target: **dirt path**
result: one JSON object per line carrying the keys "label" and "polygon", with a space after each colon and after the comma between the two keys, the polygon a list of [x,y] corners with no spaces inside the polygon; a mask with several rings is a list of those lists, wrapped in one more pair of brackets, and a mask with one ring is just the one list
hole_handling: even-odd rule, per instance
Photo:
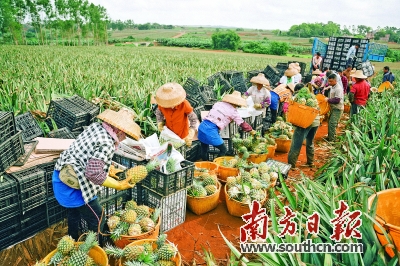
{"label": "dirt path", "polygon": [[172,37],[173,38],[178,38],[184,35],[185,33],[186,35],[186,32],[182,32]]}
{"label": "dirt path", "polygon": [[[231,216],[228,212],[226,207],[223,189],[221,189],[220,201],[218,207],[212,211],[199,216],[187,209],[186,219],[185,223],[167,232],[169,240],[177,244],[183,260],[189,265],[203,264],[204,266],[202,247],[206,247],[206,250],[210,250],[220,265],[226,265],[230,251],[228,247],[225,243],[218,230],[218,224],[224,236],[237,245],[239,237],[239,228],[244,224],[241,218]],[[291,182],[298,180],[302,171],[308,177],[313,178],[315,173],[329,158],[329,151],[333,148],[322,139],[327,134],[328,130],[327,122],[325,120],[318,130],[315,139],[315,168],[301,167],[306,161],[306,157],[305,146],[302,147],[297,165],[299,169],[290,171],[288,181]],[[273,159],[287,163],[287,153],[276,153]],[[345,114],[342,121],[346,120],[347,116]],[[344,126],[340,124],[339,132]],[[194,260],[196,264],[192,264]]]}

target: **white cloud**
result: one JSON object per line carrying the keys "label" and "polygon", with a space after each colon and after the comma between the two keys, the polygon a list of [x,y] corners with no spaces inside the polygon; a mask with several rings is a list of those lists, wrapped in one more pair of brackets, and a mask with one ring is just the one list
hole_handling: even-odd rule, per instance
{"label": "white cloud", "polygon": [[400,27],[400,16],[398,16],[398,0],[379,1],[373,0],[338,0],[334,1],[296,0],[278,0],[274,1],[250,0],[139,0],[132,1],[120,0],[90,0],[91,2],[104,6],[112,19],[133,19],[135,23],[157,22],[162,24],[185,25],[203,25],[226,26],[265,29],[281,29],[286,30],[293,24],[320,22],[326,23],[332,21],[341,25],[366,25],[374,28],[388,26]]}

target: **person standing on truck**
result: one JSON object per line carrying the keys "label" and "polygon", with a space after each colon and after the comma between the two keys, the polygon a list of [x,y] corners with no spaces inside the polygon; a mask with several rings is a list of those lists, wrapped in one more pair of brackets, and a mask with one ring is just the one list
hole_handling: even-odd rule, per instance
{"label": "person standing on truck", "polygon": [[347,65],[349,65],[353,66],[354,63],[357,57],[356,56],[357,52],[360,47],[360,45],[358,44],[354,44],[354,45],[350,47],[346,55],[346,59]]}

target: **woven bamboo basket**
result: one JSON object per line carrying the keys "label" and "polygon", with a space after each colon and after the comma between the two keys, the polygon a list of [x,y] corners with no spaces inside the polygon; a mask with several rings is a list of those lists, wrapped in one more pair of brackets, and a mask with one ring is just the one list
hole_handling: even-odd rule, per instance
{"label": "woven bamboo basket", "polygon": [[[157,239],[143,239],[132,242],[128,245],[131,246],[137,246],[142,245],[146,243],[148,243],[152,244],[153,248],[153,250],[157,248],[157,244],[156,243]],[[182,265],[182,261],[180,253],[178,252],[176,256],[170,261],[172,261],[174,262],[176,266],[180,266]],[[121,266],[125,265],[125,258],[124,260],[123,258],[119,260],[119,266]]]}
{"label": "woven bamboo basket", "polygon": [[204,197],[194,197],[187,195],[187,205],[190,210],[194,213],[198,215],[200,215],[208,212],[216,208],[218,204],[221,188],[221,183],[217,181],[217,192],[212,195]]}
{"label": "woven bamboo basket", "polygon": [[[136,236],[123,235],[122,234],[120,239],[119,240],[115,240],[114,243],[118,248],[123,248],[134,241],[144,239],[150,239],[157,238],[159,235],[160,228],[161,222],[161,216],[160,218],[159,216],[158,221],[153,230],[150,231]],[[100,232],[101,235],[105,236],[109,236],[111,234],[107,234]],[[151,212],[155,211],[153,210],[155,209],[150,209]]]}
{"label": "woven bamboo basket", "polygon": [[306,128],[310,126],[320,112],[316,109],[305,105],[300,104],[296,102],[291,102],[288,109],[287,116],[287,121],[294,125],[302,128]]}
{"label": "woven bamboo basket", "polygon": [[228,177],[231,176],[237,176],[239,173],[239,169],[235,168],[225,167],[221,165],[224,160],[229,160],[234,158],[235,157],[224,156],[226,157],[221,157],[214,159],[214,164],[215,162],[218,166],[218,177],[221,182],[225,183]]}
{"label": "woven bamboo basket", "polygon": [[344,105],[344,113],[350,113],[351,105]]}
{"label": "woven bamboo basket", "polygon": [[317,94],[316,96],[317,102],[318,100],[319,108],[320,108],[319,113],[320,115],[324,115],[328,113],[330,110],[330,106],[328,102],[326,100],[327,96],[326,98],[323,94]]}
{"label": "woven bamboo basket", "polygon": [[[108,258],[106,253],[105,252],[101,247],[97,246],[94,247],[89,250],[89,251],[88,255],[94,260],[97,265],[102,266],[108,266],[109,264]],[[45,265],[49,264],[51,259],[57,251],[57,249],[49,253],[41,262],[47,264]],[[77,242],[76,245],[82,244],[84,242]]]}
{"label": "woven bamboo basket", "polygon": [[291,144],[291,139],[288,140],[276,138],[275,141],[277,146],[276,151],[280,152],[285,153],[289,152]]}
{"label": "woven bamboo basket", "polygon": [[[230,198],[227,192],[227,187],[226,184],[224,188],[226,203],[228,211],[232,216],[241,217],[241,216],[250,212],[250,209],[248,204],[244,204],[236,200]],[[264,200],[260,202],[262,206],[264,204],[268,197],[267,193],[268,192],[264,190],[266,196]]]}

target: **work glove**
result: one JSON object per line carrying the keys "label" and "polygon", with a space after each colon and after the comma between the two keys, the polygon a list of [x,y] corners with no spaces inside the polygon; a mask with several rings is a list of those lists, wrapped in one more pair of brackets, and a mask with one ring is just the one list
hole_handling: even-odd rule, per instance
{"label": "work glove", "polygon": [[114,165],[111,165],[109,169],[108,176],[112,177],[113,178],[118,180],[119,178],[120,173],[122,173],[125,171],[118,169],[116,169]]}
{"label": "work glove", "polygon": [[106,180],[103,182],[102,186],[103,186],[116,189],[117,190],[124,190],[135,187],[134,186],[134,184],[131,184],[129,183],[130,179],[126,179],[121,181],[118,181],[109,176],[107,176]]}
{"label": "work glove", "polygon": [[161,132],[163,130],[165,123],[163,122],[158,122],[158,130]]}
{"label": "work glove", "polygon": [[243,131],[248,132],[252,131],[253,130],[252,128],[247,122],[243,122],[240,126],[241,127]]}
{"label": "work glove", "polygon": [[189,132],[186,138],[184,139],[187,146],[190,147],[192,145],[192,141],[195,134],[195,130],[191,128],[189,128]]}
{"label": "work glove", "polygon": [[257,109],[262,109],[262,108],[261,104],[254,104],[254,108]]}
{"label": "work glove", "polygon": [[248,96],[244,94],[243,93],[242,98],[247,99],[248,97]]}

